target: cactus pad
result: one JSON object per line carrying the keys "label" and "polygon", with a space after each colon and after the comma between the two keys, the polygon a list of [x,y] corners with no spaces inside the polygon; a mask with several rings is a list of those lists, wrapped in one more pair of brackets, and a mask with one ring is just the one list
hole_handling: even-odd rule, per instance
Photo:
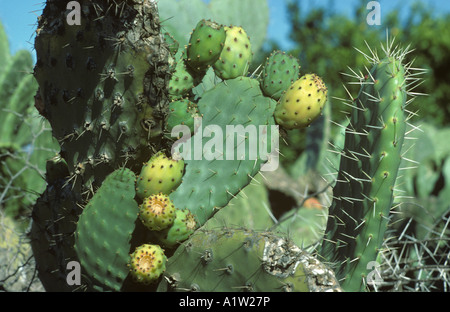
{"label": "cactus pad", "polygon": [[81,184],[86,189],[99,187],[106,175],[126,164],[130,169],[138,166],[150,156],[152,148],[156,149],[162,134],[163,121],[162,117],[168,103],[168,84],[171,73],[169,63],[170,52],[160,32],[156,3],[148,3],[144,5],[134,2],[124,5],[119,14],[104,1],[83,1],[81,5],[81,25],[67,25],[66,20],[66,3],[59,1],[49,1],[46,6],[39,22],[39,31],[35,41],[37,60],[34,70],[34,75],[39,85],[39,97],[43,100],[38,110],[50,122],[54,137],[59,141],[62,150],[61,154],[67,162],[74,183]]}
{"label": "cactus pad", "polygon": [[75,250],[86,273],[92,278],[91,282],[94,289],[111,290],[119,291],[128,273],[127,265],[131,243],[131,237],[135,227],[135,222],[138,216],[138,204],[134,201],[135,193],[134,183],[135,179],[134,173],[125,168],[116,170],[108,176],[93,197],[86,206],[80,216],[75,234]]}
{"label": "cactus pad", "polygon": [[[202,131],[196,132],[188,142],[182,144],[190,152],[183,155],[186,165],[186,172],[182,179],[182,183],[170,196],[177,209],[190,209],[201,227],[217,210],[223,207],[243,188],[250,182],[268,160],[273,147],[273,141],[278,139],[278,132],[272,130],[272,126],[276,128],[273,118],[273,113],[276,103],[273,99],[263,96],[257,80],[246,77],[240,77],[219,83],[213,88],[204,93],[198,103],[198,107],[202,117]],[[221,137],[217,135],[215,148],[207,149],[211,137],[204,136],[207,129],[215,129],[225,135]],[[239,130],[246,131],[245,136],[235,132]],[[201,142],[201,147],[195,146],[196,142]],[[229,142],[233,137],[233,145]],[[189,144],[194,145],[192,149]],[[251,132],[251,137],[247,132]]]}
{"label": "cactus pad", "polygon": [[200,291],[231,292],[240,291],[301,292],[335,290],[340,288],[331,271],[311,256],[303,252],[296,246],[289,241],[274,235],[269,232],[259,232],[242,229],[226,229],[199,230],[187,241],[178,248],[173,256],[169,258],[165,278],[159,286],[158,291]]}

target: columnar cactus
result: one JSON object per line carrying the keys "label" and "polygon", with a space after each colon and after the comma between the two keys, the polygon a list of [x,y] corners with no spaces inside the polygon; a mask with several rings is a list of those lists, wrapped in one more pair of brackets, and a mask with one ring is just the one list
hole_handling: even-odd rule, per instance
{"label": "columnar cactus", "polygon": [[45,161],[54,155],[59,147],[56,141],[52,140],[48,123],[39,119],[34,107],[34,96],[38,86],[31,73],[33,66],[32,54],[26,50],[20,50],[11,56],[8,39],[0,22],[0,55],[2,59],[0,63],[0,180],[0,210],[14,219],[28,212],[29,207],[35,202],[37,196],[31,192],[26,192],[22,190],[34,190],[41,193],[45,188],[45,181],[41,178],[45,171]]}
{"label": "columnar cactus", "polygon": [[339,173],[334,191],[334,200],[330,208],[328,223],[321,253],[327,260],[335,264],[338,278],[343,280],[343,288],[352,291],[364,290],[367,284],[368,267],[371,261],[376,261],[384,239],[392,206],[396,180],[402,156],[402,148],[408,116],[406,109],[408,69],[403,63],[407,51],[387,48],[383,49],[387,55],[381,59],[374,53],[371,59],[372,67],[365,77],[361,77],[361,88],[357,97],[352,100],[353,110],[350,121],[345,132],[345,145],[342,151]]}

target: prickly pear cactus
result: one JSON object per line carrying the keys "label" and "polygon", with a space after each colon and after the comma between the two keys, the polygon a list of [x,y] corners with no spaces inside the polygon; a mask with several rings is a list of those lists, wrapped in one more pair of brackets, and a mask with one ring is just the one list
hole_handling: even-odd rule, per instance
{"label": "prickly pear cactus", "polygon": [[54,136],[61,145],[61,154],[67,162],[74,183],[79,183],[86,189],[99,186],[106,175],[126,163],[129,168],[139,164],[151,155],[161,138],[163,123],[163,117],[167,109],[168,99],[167,84],[170,80],[169,49],[161,33],[156,4],[148,1],[142,3],[131,1],[111,4],[103,1],[81,1],[80,24],[70,25],[66,22],[66,3],[61,1],[48,1],[39,22],[39,30],[35,40],[37,59],[34,75],[39,85],[38,96],[41,102],[37,109],[51,124]]}
{"label": "prickly pear cactus", "polygon": [[128,274],[127,266],[132,235],[135,228],[135,222],[138,216],[138,205],[134,199],[136,190],[134,186],[135,174],[128,169],[124,168],[115,171],[107,177],[99,189],[83,210],[77,223],[75,235],[75,250],[83,269],[87,273],[89,286],[97,289],[119,291]]}
{"label": "prickly pear cactus", "polygon": [[[38,110],[51,124],[54,136],[61,142],[61,167],[56,163],[49,166],[47,174],[48,188],[34,208],[32,238],[40,276],[48,280],[47,287],[56,289],[65,283],[67,259],[81,262],[83,274],[83,290],[127,290],[129,285],[163,291],[322,291],[341,290],[331,269],[268,225],[274,220],[264,205],[264,216],[255,216],[253,223],[271,230],[228,227],[225,220],[215,220],[216,213],[230,208],[230,202],[236,202],[250,183],[258,183],[257,174],[264,169],[274,170],[278,155],[278,125],[288,130],[306,128],[320,115],[327,98],[327,87],[316,74],[308,74],[299,79],[299,61],[280,52],[274,52],[264,68],[264,73],[248,73],[253,58],[252,43],[243,27],[223,25],[201,18],[192,34],[186,51],[182,51],[169,33],[162,35],[155,1],[129,1],[120,2],[82,1],[81,25],[67,25],[62,2],[49,1],[40,20],[36,41],[37,61],[34,73],[40,87],[36,100]],[[351,174],[366,206],[357,211],[340,211],[341,203],[354,197],[338,185],[335,189],[336,200],[331,209],[322,256],[332,263],[339,262],[338,275],[350,290],[356,285],[351,279],[361,277],[363,262],[376,257],[390,203],[385,183],[392,189],[396,174],[394,157],[399,155],[401,113],[404,100],[403,82],[406,78],[397,52],[383,60],[377,60],[360,94],[360,103],[365,103],[353,115],[349,126],[356,141],[346,140],[345,150],[365,156],[358,146],[371,155],[356,165],[342,161],[341,180],[345,180],[348,168],[372,175],[370,183],[357,174]],[[308,240],[296,231],[296,242],[303,247],[314,244],[322,237],[323,224]],[[299,225],[301,214],[295,211],[279,229],[288,232]],[[270,205],[266,195],[238,203],[250,211],[253,204]],[[373,133],[358,137],[355,125],[374,128]],[[340,239],[350,227],[355,231],[354,244]],[[343,227],[335,220],[359,221],[358,225]],[[52,241],[62,232],[67,241]],[[373,207],[384,211],[369,217]],[[369,111],[369,102],[380,104]],[[49,277],[58,271],[56,282]]]}
{"label": "prickly pear cactus", "polygon": [[209,292],[268,291],[302,292],[315,291],[340,291],[339,285],[334,277],[333,272],[311,256],[303,252],[291,242],[268,232],[258,232],[250,230],[226,228],[224,229],[208,230],[204,229],[196,231],[194,235],[178,249],[168,262],[165,277],[158,287],[158,291],[205,291]]}
{"label": "prickly pear cactus", "polygon": [[[208,139],[212,134],[207,135],[203,132],[197,131],[192,138],[186,141],[175,142],[174,150],[180,152],[186,164],[186,172],[183,177],[180,185],[170,196],[175,205],[179,209],[189,209],[195,215],[199,225],[203,225],[219,209],[223,207],[243,188],[250,183],[263,164],[267,162],[274,139],[278,139],[276,131],[270,129],[274,126],[273,113],[276,104],[273,99],[263,96],[258,80],[246,77],[240,77],[217,84],[214,88],[204,93],[198,103],[198,108],[201,115],[202,131],[209,131],[214,129],[228,135],[218,136],[212,142]],[[236,130],[242,130],[247,127],[246,131],[252,131],[253,141],[236,135]],[[266,134],[255,141],[256,135],[263,133],[259,126],[266,126]],[[234,138],[230,145],[230,137]],[[258,151],[265,151],[265,155]]]}

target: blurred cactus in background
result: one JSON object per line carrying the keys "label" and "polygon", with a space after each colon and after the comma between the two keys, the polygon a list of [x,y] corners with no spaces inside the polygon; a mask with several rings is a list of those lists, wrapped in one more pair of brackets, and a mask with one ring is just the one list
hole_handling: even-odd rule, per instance
{"label": "blurred cactus in background", "polygon": [[[0,24],[0,166],[0,242],[0,280],[4,283],[3,287],[8,290],[23,290],[30,289],[30,279],[32,272],[31,249],[25,237],[32,206],[38,196],[45,188],[45,166],[46,160],[55,154],[58,148],[57,142],[52,140],[51,129],[46,121],[39,117],[34,106],[34,99],[37,89],[37,83],[32,75],[33,61],[31,53],[26,50],[21,50],[11,55],[7,36],[2,25]],[[14,277],[18,269],[21,273]]]}

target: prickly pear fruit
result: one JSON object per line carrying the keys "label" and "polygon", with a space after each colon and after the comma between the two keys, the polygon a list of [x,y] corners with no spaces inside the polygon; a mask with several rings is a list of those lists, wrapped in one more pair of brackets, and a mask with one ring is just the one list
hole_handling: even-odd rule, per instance
{"label": "prickly pear fruit", "polygon": [[310,125],[321,113],[327,99],[327,88],[321,78],[315,74],[308,74],[303,76],[292,84],[286,92],[282,96],[275,109],[274,116],[277,123],[288,130],[304,128]]}
{"label": "prickly pear fruit", "polygon": [[223,26],[209,20],[202,19],[196,26],[191,35],[189,45],[188,43],[187,49],[188,63],[195,71],[202,71],[216,62],[224,46],[226,35],[225,30]]}
{"label": "prickly pear fruit", "polygon": [[162,248],[158,245],[147,244],[143,244],[135,249],[135,251],[130,255],[130,259],[128,265],[130,269],[130,274],[134,281],[148,285],[156,282],[161,275],[165,271],[165,267],[167,259]]}
{"label": "prickly pear fruit", "polygon": [[136,188],[136,192],[139,198],[143,200],[150,195],[161,193],[168,195],[180,185],[184,170],[184,160],[176,160],[169,158],[162,152],[158,152],[157,154],[153,155],[149,161],[143,165],[141,172],[137,179]]}
{"label": "prickly pear fruit", "polygon": [[175,208],[168,196],[161,193],[152,195],[144,199],[143,203],[139,207],[139,218],[148,229],[158,231],[162,230],[172,225],[176,216],[175,212]]}
{"label": "prickly pear fruit", "polygon": [[155,234],[162,245],[166,247],[171,248],[184,241],[189,238],[190,235],[194,233],[194,232],[197,227],[197,223],[193,214],[187,209],[175,209],[176,216],[172,226],[162,231],[155,232]]}
{"label": "prickly pear fruit", "polygon": [[194,86],[194,78],[189,68],[186,66],[184,58],[180,57],[177,62],[175,69],[175,71],[172,76],[169,82],[169,97],[172,99],[179,99],[189,93]]}
{"label": "prickly pear fruit", "polygon": [[245,31],[242,27],[231,26],[225,27],[226,33],[225,45],[218,60],[213,65],[216,75],[223,79],[232,79],[237,77],[246,75],[253,57],[251,47],[250,39]]}
{"label": "prickly pear fruit", "polygon": [[261,88],[265,95],[269,96],[277,100],[279,100],[284,90],[285,92],[299,77],[299,71],[300,67],[298,59],[281,51],[274,51],[267,59],[262,75],[261,82]]}
{"label": "prickly pear fruit", "polygon": [[180,100],[172,101],[169,105],[169,115],[166,122],[166,130],[170,133],[175,126],[180,125],[186,125],[191,131],[191,135],[194,131],[194,118],[199,116],[198,106],[193,102],[192,102],[187,99],[182,99]]}

